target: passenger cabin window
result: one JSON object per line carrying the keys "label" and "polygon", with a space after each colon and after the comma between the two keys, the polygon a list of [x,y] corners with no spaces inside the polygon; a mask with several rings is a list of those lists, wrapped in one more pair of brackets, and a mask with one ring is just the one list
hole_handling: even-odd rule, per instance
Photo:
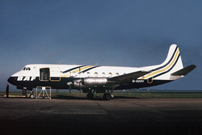
{"label": "passenger cabin window", "polygon": [[108,76],[111,77],[112,77],[112,73],[110,72]]}
{"label": "passenger cabin window", "polygon": [[104,71],[102,74],[102,77],[105,77],[106,75]]}
{"label": "passenger cabin window", "polygon": [[98,77],[98,73],[96,71],[94,74],[95,77]]}
{"label": "passenger cabin window", "polygon": [[50,69],[48,68],[43,68],[41,69],[40,70],[40,81],[49,81],[50,77]]}
{"label": "passenger cabin window", "polygon": [[90,77],[90,72],[87,72],[87,77]]}

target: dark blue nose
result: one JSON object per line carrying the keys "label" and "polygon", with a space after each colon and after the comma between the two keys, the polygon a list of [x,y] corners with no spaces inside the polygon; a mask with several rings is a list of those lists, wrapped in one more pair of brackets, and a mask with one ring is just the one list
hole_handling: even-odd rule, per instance
{"label": "dark blue nose", "polygon": [[11,77],[9,77],[7,81],[10,83],[11,83]]}
{"label": "dark blue nose", "polygon": [[16,78],[12,77],[10,77],[7,81],[11,84],[15,85],[16,83]]}

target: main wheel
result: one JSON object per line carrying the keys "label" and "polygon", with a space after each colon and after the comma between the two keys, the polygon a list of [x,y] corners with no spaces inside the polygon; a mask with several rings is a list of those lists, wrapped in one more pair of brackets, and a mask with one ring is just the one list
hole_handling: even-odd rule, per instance
{"label": "main wheel", "polygon": [[88,99],[93,99],[94,98],[94,94],[92,93],[88,93],[87,96]]}
{"label": "main wheel", "polygon": [[106,93],[103,95],[103,99],[108,100],[112,99],[111,98],[111,94],[110,93]]}

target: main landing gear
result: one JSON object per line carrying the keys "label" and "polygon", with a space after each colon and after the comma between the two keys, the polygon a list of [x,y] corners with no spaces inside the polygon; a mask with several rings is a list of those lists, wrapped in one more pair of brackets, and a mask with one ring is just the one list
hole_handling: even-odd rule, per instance
{"label": "main landing gear", "polygon": [[94,94],[91,92],[90,91],[87,95],[87,98],[92,100],[94,98]]}
{"label": "main landing gear", "polygon": [[[114,96],[109,93],[105,93],[103,96],[103,99],[105,100],[109,100]],[[94,94],[91,92],[90,91],[87,95],[87,98],[92,100],[94,98]]]}
{"label": "main landing gear", "polygon": [[106,93],[103,95],[103,99],[106,100],[110,100],[111,98],[111,94],[110,93]]}

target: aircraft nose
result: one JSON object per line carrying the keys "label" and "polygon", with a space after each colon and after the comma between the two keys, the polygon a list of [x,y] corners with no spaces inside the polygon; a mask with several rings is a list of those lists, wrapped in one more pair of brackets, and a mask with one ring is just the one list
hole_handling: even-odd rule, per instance
{"label": "aircraft nose", "polygon": [[15,84],[15,79],[13,77],[9,77],[7,81],[11,84]]}
{"label": "aircraft nose", "polygon": [[13,82],[10,80],[12,80],[10,76],[7,81],[10,83]]}

